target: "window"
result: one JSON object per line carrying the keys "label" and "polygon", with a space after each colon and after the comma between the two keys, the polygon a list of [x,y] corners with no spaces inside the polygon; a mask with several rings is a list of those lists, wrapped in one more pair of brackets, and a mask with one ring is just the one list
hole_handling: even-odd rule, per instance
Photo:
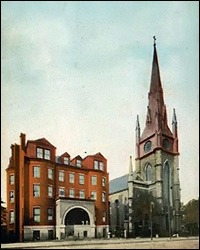
{"label": "window", "polygon": [[52,186],[48,186],[48,195],[49,197],[53,197],[53,187]]}
{"label": "window", "polygon": [[41,148],[37,148],[37,158],[43,158],[43,149]]}
{"label": "window", "polygon": [[70,198],[74,198],[74,189],[70,189],[69,192],[69,196]]}
{"label": "window", "polygon": [[99,162],[99,169],[102,171],[104,171],[104,166],[103,162]]}
{"label": "window", "polygon": [[79,198],[84,199],[85,197],[85,192],[82,190],[80,190],[79,193]]}
{"label": "window", "polygon": [[79,174],[79,184],[84,184],[84,175],[83,174]]}
{"label": "window", "polygon": [[13,185],[14,183],[14,174],[12,174],[11,176],[10,174],[9,181],[10,185]]}
{"label": "window", "polygon": [[53,179],[53,169],[49,168],[48,169],[48,177],[49,179]]}
{"label": "window", "polygon": [[74,183],[74,173],[69,173],[69,181],[70,183]]}
{"label": "window", "polygon": [[40,197],[40,185],[38,184],[34,184],[33,187],[33,196],[36,197]]}
{"label": "window", "polygon": [[48,208],[48,221],[54,220],[53,219],[53,209],[52,208]]}
{"label": "window", "polygon": [[94,163],[94,169],[98,169],[98,161],[95,160]]}
{"label": "window", "polygon": [[148,181],[152,181],[153,177],[152,172],[152,168],[150,164],[147,164],[145,167],[145,180]]}
{"label": "window", "polygon": [[106,186],[106,178],[104,177],[102,177],[102,186]]}
{"label": "window", "polygon": [[77,167],[81,167],[81,160],[78,160],[77,158],[76,163]]}
{"label": "window", "polygon": [[102,194],[102,202],[105,202],[106,195],[104,191]]}
{"label": "window", "polygon": [[109,208],[110,216],[112,213],[112,206],[110,204]]}
{"label": "window", "polygon": [[33,177],[36,178],[40,178],[40,166],[33,166]]}
{"label": "window", "polygon": [[97,185],[97,177],[96,176],[92,176],[91,179],[91,184],[93,185]]}
{"label": "window", "polygon": [[104,166],[103,162],[100,162],[96,160],[94,162],[94,169],[98,170],[98,169],[102,171],[104,171]]}
{"label": "window", "polygon": [[10,194],[9,198],[10,196],[10,203],[13,203],[14,201],[14,191],[10,191],[9,196]]}
{"label": "window", "polygon": [[64,181],[64,172],[63,171],[59,171],[59,181],[65,182]]}
{"label": "window", "polygon": [[48,149],[43,149],[38,147],[37,150],[37,158],[41,158],[42,159],[43,158],[47,160],[50,160],[50,150]]}
{"label": "window", "polygon": [[97,192],[96,191],[92,191],[91,194],[91,199],[93,200],[97,200]]}
{"label": "window", "polygon": [[40,222],[40,208],[33,208],[33,218],[35,222]]}
{"label": "window", "polygon": [[50,160],[50,150],[45,149],[44,152],[44,159],[49,160]]}
{"label": "window", "polygon": [[103,211],[102,221],[105,222],[106,220],[106,211]]}
{"label": "window", "polygon": [[64,157],[64,164],[68,165],[69,163],[69,157]]}
{"label": "window", "polygon": [[170,166],[168,161],[167,160],[164,164],[163,169],[163,186],[164,202],[167,206],[168,205],[172,203],[172,198],[171,177],[172,179],[171,175],[171,171]]}
{"label": "window", "polygon": [[61,187],[59,189],[59,196],[61,197],[65,197],[65,188]]}
{"label": "window", "polygon": [[14,211],[12,211],[14,210],[10,211],[9,221],[10,223],[14,223]]}

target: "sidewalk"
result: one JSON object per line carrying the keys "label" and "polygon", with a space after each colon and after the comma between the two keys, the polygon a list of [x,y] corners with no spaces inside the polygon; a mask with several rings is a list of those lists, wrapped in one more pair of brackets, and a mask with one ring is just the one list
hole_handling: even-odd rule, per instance
{"label": "sidewalk", "polygon": [[[1,248],[6,249],[16,249],[29,248],[33,248],[52,247],[56,247],[60,246],[61,249],[63,245],[64,246],[79,246],[86,245],[115,244],[122,244],[126,242],[133,243],[151,242],[151,238],[137,238],[135,239],[131,238],[127,239],[121,238],[112,238],[110,239],[91,239],[72,241],[71,239],[70,241],[64,240],[40,241],[34,242],[10,243],[6,244],[1,244]],[[199,237],[188,237],[190,238],[184,237],[178,237],[174,238],[153,238],[153,241],[173,241],[194,240],[199,240]]]}

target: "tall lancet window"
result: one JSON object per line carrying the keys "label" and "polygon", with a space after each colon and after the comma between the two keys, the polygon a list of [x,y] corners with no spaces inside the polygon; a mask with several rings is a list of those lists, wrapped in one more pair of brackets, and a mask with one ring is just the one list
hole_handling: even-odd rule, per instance
{"label": "tall lancet window", "polygon": [[171,202],[171,175],[170,166],[167,160],[164,164],[163,171],[163,192],[164,200],[165,204],[170,204]]}
{"label": "tall lancet window", "polygon": [[147,163],[144,169],[144,177],[145,181],[153,181],[152,168],[152,166],[148,163]]}

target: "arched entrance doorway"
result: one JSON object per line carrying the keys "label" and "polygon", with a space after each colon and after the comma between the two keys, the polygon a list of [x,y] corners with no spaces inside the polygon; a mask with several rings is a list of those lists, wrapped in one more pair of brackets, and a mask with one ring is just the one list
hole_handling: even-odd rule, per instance
{"label": "arched entrance doorway", "polygon": [[84,209],[80,208],[75,208],[71,210],[66,214],[65,221],[65,225],[81,225],[85,224],[89,225],[90,223],[89,215],[88,214]]}
{"label": "arched entrance doorway", "polygon": [[65,237],[69,238],[70,237],[77,236],[78,238],[81,237],[88,237],[88,230],[90,227],[90,219],[89,215],[86,210],[82,209],[84,208],[79,208],[75,207],[77,208],[72,208],[71,210],[67,212],[64,220],[65,224]]}

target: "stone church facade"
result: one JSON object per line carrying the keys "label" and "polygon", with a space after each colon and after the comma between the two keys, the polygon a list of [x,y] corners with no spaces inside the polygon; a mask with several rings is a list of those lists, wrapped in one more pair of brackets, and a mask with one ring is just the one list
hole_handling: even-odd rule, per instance
{"label": "stone church facade", "polygon": [[110,181],[110,193],[109,197],[110,205],[110,228],[112,233],[131,237],[142,236],[142,231],[144,236],[148,236],[151,234],[157,234],[161,236],[170,236],[174,233],[178,233],[179,229],[180,213],[180,192],[179,169],[178,129],[175,109],[173,110],[172,125],[172,130],[168,127],[167,113],[161,81],[156,45],[154,39],[154,47],[152,69],[150,84],[150,90],[148,94],[148,103],[145,128],[141,134],[139,116],[137,115],[136,127],[135,164],[135,170],[133,173],[132,159],[130,156],[130,161],[129,174],[114,180]]}

